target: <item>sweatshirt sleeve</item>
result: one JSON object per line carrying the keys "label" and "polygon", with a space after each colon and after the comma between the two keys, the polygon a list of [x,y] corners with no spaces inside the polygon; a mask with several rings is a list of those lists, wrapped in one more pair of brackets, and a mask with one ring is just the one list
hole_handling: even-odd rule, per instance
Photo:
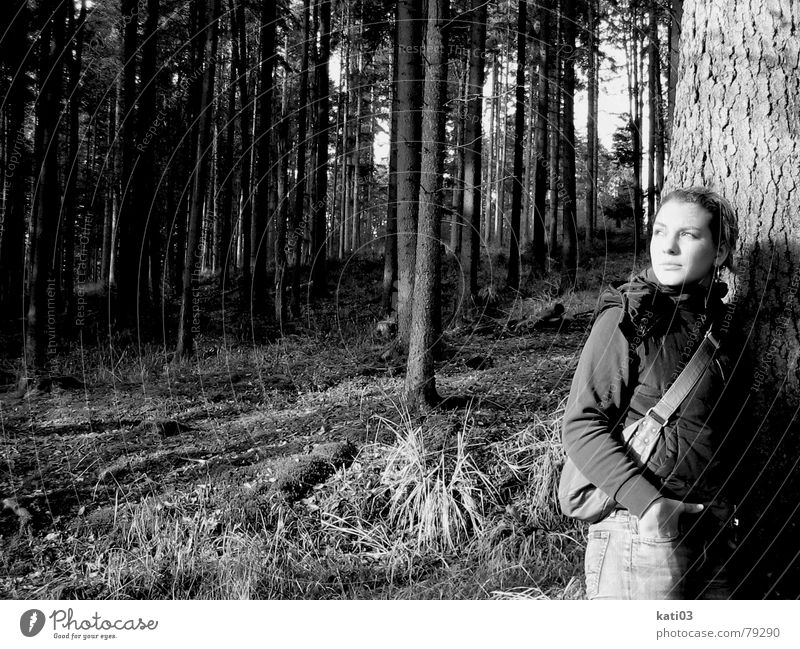
{"label": "sweatshirt sleeve", "polygon": [[572,383],[562,427],[562,439],[566,452],[584,476],[636,516],[641,516],[651,503],[661,497],[658,489],[643,476],[639,468],[626,454],[620,441],[612,436],[611,432],[624,414],[622,401],[630,386],[628,343],[618,324],[622,315],[622,307],[612,307],[602,312],[594,324],[580,357]]}

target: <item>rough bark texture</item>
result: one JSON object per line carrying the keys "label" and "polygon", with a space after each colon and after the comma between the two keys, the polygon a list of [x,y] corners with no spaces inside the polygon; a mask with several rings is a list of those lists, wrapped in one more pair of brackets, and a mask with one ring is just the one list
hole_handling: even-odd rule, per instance
{"label": "rough bark texture", "polygon": [[414,281],[419,190],[422,82],[423,76],[420,53],[422,41],[422,0],[399,0],[397,7],[398,37],[401,44],[398,60],[399,75],[398,86],[398,107],[397,207],[398,277],[398,336],[401,346],[407,347],[411,325],[411,311]]}
{"label": "rough bark texture", "polygon": [[447,80],[447,33],[443,27],[447,21],[449,0],[429,0],[426,48],[426,67],[422,137],[423,141],[419,201],[419,226],[417,236],[416,265],[414,284],[412,321],[405,389],[405,397],[412,408],[422,405],[432,405],[438,400],[434,371],[434,349],[438,335],[436,311],[441,307],[437,298],[440,275],[440,230],[444,198],[443,183]]}
{"label": "rough bark texture", "polygon": [[800,594],[800,567],[797,560],[799,472],[797,459],[798,429],[797,418],[800,390],[800,338],[798,300],[800,285],[800,225],[797,206],[800,183],[800,38],[800,4],[743,0],[715,4],[689,0],[684,4],[679,81],[676,91],[674,136],[666,189],[701,184],[714,188],[733,202],[739,217],[740,238],[736,258],[739,266],[732,296],[736,306],[737,329],[747,336],[745,347],[753,361],[749,370],[735,373],[747,399],[741,399],[743,436],[737,444],[738,467],[732,479],[746,488],[739,512],[747,538],[737,553],[736,596],[795,598]]}
{"label": "rough bark texture", "polygon": [[393,295],[397,278],[397,139],[398,117],[398,91],[397,87],[399,75],[398,61],[399,53],[399,39],[397,35],[398,24],[395,20],[394,35],[393,73],[392,90],[392,107],[390,131],[389,178],[387,197],[387,210],[386,225],[384,237],[384,266],[382,296],[382,309],[386,317],[390,316],[393,310]]}

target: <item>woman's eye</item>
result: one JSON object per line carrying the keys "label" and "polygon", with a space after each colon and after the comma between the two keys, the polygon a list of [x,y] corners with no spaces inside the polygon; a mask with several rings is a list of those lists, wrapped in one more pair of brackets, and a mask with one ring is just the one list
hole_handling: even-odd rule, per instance
{"label": "woman's eye", "polygon": [[695,234],[691,232],[686,231],[682,233],[682,236],[693,239],[696,238]]}

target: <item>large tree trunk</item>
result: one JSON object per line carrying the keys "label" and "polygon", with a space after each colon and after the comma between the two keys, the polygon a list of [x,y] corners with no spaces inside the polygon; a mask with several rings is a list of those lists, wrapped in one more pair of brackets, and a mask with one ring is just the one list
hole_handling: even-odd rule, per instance
{"label": "large tree trunk", "polygon": [[329,114],[329,73],[331,14],[331,0],[320,0],[319,18],[320,22],[320,46],[316,70],[317,100],[316,173],[315,196],[311,211],[312,246],[313,245],[310,276],[311,284],[311,293],[315,298],[327,295],[327,255],[326,222],[328,210],[328,154],[330,119]]}
{"label": "large tree trunk", "polygon": [[206,11],[200,6],[200,24],[205,26],[203,37],[205,65],[197,114],[199,115],[198,134],[195,155],[195,172],[192,186],[187,243],[185,253],[183,271],[183,286],[177,346],[175,355],[177,359],[186,359],[194,353],[195,334],[200,332],[200,310],[195,297],[195,292],[200,272],[202,257],[202,251],[200,247],[200,230],[208,171],[208,156],[212,116],[212,100],[214,93],[215,72],[218,37],[218,23],[220,11],[220,0],[213,0],[211,21],[205,19]]}
{"label": "large tree trunk", "polygon": [[434,349],[439,335],[436,312],[440,307],[439,292],[441,256],[439,239],[444,197],[443,184],[447,83],[447,33],[445,28],[448,18],[449,0],[428,0],[428,15],[426,49],[426,65],[422,138],[423,142],[419,202],[420,202],[413,301],[412,322],[405,387],[405,397],[411,408],[434,404],[438,399],[435,383],[434,366]]}
{"label": "large tree trunk", "polygon": [[411,329],[411,313],[414,282],[419,191],[422,82],[422,60],[420,55],[422,42],[422,0],[397,0],[398,39],[402,45],[398,59],[399,76],[398,85],[398,105],[397,208],[398,274],[398,338],[402,347],[407,348]]}
{"label": "large tree trunk", "polygon": [[518,7],[517,36],[517,57],[515,119],[513,175],[513,182],[510,233],[510,243],[507,281],[508,287],[515,289],[519,289],[520,261],[520,220],[522,205],[523,177],[523,148],[525,117],[525,59],[527,36],[527,0],[519,0]]}
{"label": "large tree trunk", "polygon": [[668,97],[667,104],[666,136],[668,141],[671,141],[675,106],[675,95],[678,79],[681,33],[681,26],[683,11],[683,4],[684,0],[671,0],[669,43]]}
{"label": "large tree trunk", "polygon": [[649,111],[648,156],[647,191],[648,217],[649,223],[653,221],[660,192],[660,188],[656,182],[657,146],[657,140],[659,136],[659,115],[661,103],[659,78],[660,72],[660,58],[658,34],[658,5],[657,0],[651,0],[649,9],[648,46],[648,85]]}
{"label": "large tree trunk", "polygon": [[[746,493],[737,514],[745,525],[746,540],[736,553],[739,585],[734,596],[796,598],[800,595],[800,564],[797,560],[800,478],[797,455],[800,396],[800,344],[798,298],[800,287],[800,220],[797,206],[800,201],[800,122],[800,69],[798,65],[800,6],[796,3],[769,4],[756,0],[733,0],[724,4],[687,0],[684,5],[679,80],[676,91],[673,144],[665,190],[697,184],[710,186],[732,201],[738,214],[740,239],[736,257],[739,266],[732,301],[740,323],[728,335],[745,331],[752,367],[740,361],[731,384],[746,394],[733,405],[741,408],[742,437],[737,437],[735,455],[738,466],[731,479]],[[735,346],[729,352],[735,361],[742,347]]]}
{"label": "large tree trunk", "polygon": [[464,171],[463,228],[461,254],[462,297],[459,301],[459,318],[467,308],[471,308],[478,296],[478,269],[480,257],[480,234],[482,195],[481,191],[482,175],[482,144],[483,140],[481,119],[483,111],[483,91],[485,71],[484,64],[486,48],[487,16],[486,3],[481,0],[472,0],[472,7],[469,68],[467,87],[467,114],[464,138]]}
{"label": "large tree trunk", "polygon": [[561,129],[562,125],[561,112],[561,101],[563,93],[562,85],[562,63],[561,36],[563,24],[562,11],[564,0],[554,0],[554,14],[552,18],[553,36],[551,51],[549,56],[552,60],[551,72],[550,76],[552,83],[550,95],[549,118],[550,134],[549,145],[549,198],[548,213],[550,229],[549,234],[549,255],[554,258],[559,256],[558,237],[558,213],[561,185],[560,179]]}

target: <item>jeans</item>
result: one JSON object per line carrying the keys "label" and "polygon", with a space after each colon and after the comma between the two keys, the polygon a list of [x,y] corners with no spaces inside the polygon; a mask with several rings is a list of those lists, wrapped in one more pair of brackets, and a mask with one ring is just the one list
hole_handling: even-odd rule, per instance
{"label": "jeans", "polygon": [[590,526],[585,561],[587,599],[728,599],[731,593],[725,571],[726,545],[716,526],[705,524],[695,518],[690,527],[673,537],[646,538],[639,534],[637,517],[625,510],[616,510],[606,518]]}

